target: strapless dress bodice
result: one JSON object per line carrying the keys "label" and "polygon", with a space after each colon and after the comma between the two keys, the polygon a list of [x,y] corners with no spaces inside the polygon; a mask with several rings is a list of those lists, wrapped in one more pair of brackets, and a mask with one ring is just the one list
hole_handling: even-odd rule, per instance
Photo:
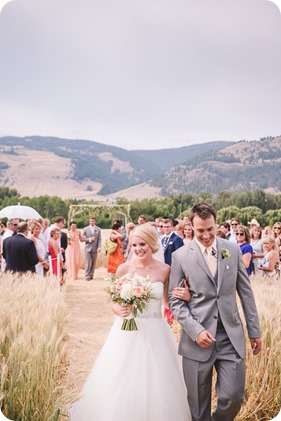
{"label": "strapless dress bodice", "polygon": [[150,300],[147,304],[146,308],[144,309],[142,313],[138,311],[137,318],[160,318],[162,317],[161,310],[162,300],[164,288],[164,284],[160,281],[157,281],[152,283],[152,292],[155,298],[150,299]]}

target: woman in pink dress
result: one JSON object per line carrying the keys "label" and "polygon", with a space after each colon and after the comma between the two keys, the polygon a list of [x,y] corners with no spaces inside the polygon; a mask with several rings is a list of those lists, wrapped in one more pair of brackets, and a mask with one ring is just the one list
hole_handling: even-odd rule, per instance
{"label": "woman in pink dress", "polygon": [[70,228],[67,234],[68,240],[68,246],[66,250],[66,264],[67,272],[68,276],[72,281],[77,280],[80,266],[80,252],[81,232],[77,229],[77,225],[75,221],[70,222]]}
{"label": "woman in pink dress", "polygon": [[[62,276],[62,259],[60,247],[58,243],[58,241],[61,235],[60,229],[56,227],[53,227],[50,233],[50,240],[48,246],[48,250],[51,257],[52,269],[52,274],[55,276],[59,276],[61,285],[63,283]],[[59,259],[59,264],[58,261],[58,257]]]}

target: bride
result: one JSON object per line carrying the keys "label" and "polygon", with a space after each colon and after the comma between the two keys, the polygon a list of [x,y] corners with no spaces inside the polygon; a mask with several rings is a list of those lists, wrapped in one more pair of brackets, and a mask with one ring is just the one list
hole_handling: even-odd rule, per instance
{"label": "bride", "polygon": [[[158,240],[156,230],[147,223],[136,227],[133,233],[131,242],[136,258],[128,261],[119,266],[115,275],[120,276],[133,272],[140,276],[149,277],[155,299],[151,299],[143,313],[139,313],[135,319],[138,330],[134,331],[125,331],[121,330],[123,319],[130,315],[132,309],[130,305],[111,304],[113,311],[117,316],[105,343],[90,373],[83,389],[82,396],[70,409],[70,421],[169,421],[173,420],[182,421],[191,421],[186,389],[174,338],[168,325],[161,315],[161,304],[167,305],[168,292],[169,266],[153,258],[153,254],[158,250]],[[184,294],[185,299],[189,293],[183,288],[178,288],[177,294]]]}

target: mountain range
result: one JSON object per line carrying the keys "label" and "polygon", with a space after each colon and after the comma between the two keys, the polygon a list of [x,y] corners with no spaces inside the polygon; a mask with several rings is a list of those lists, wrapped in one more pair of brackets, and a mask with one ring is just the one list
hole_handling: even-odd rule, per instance
{"label": "mountain range", "polygon": [[280,169],[281,163],[281,137],[270,137],[254,141],[243,141],[237,142],[217,141],[177,148],[153,150],[128,150],[88,140],[76,140],[37,136],[21,137],[8,136],[0,138],[0,185],[17,189],[21,195],[31,197],[45,195],[92,200],[112,200],[117,197],[124,197],[130,199],[163,196],[171,194],[209,192],[215,194],[222,190],[237,192],[253,190],[258,188],[272,192],[280,193],[281,189]]}

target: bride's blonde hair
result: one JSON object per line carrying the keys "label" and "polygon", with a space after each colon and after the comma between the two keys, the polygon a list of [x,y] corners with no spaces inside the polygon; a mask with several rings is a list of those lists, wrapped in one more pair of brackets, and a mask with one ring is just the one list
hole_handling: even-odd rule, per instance
{"label": "bride's blonde hair", "polygon": [[139,237],[143,240],[149,245],[152,250],[153,254],[157,252],[159,248],[157,232],[155,228],[146,222],[145,224],[138,225],[133,231],[132,234]]}

